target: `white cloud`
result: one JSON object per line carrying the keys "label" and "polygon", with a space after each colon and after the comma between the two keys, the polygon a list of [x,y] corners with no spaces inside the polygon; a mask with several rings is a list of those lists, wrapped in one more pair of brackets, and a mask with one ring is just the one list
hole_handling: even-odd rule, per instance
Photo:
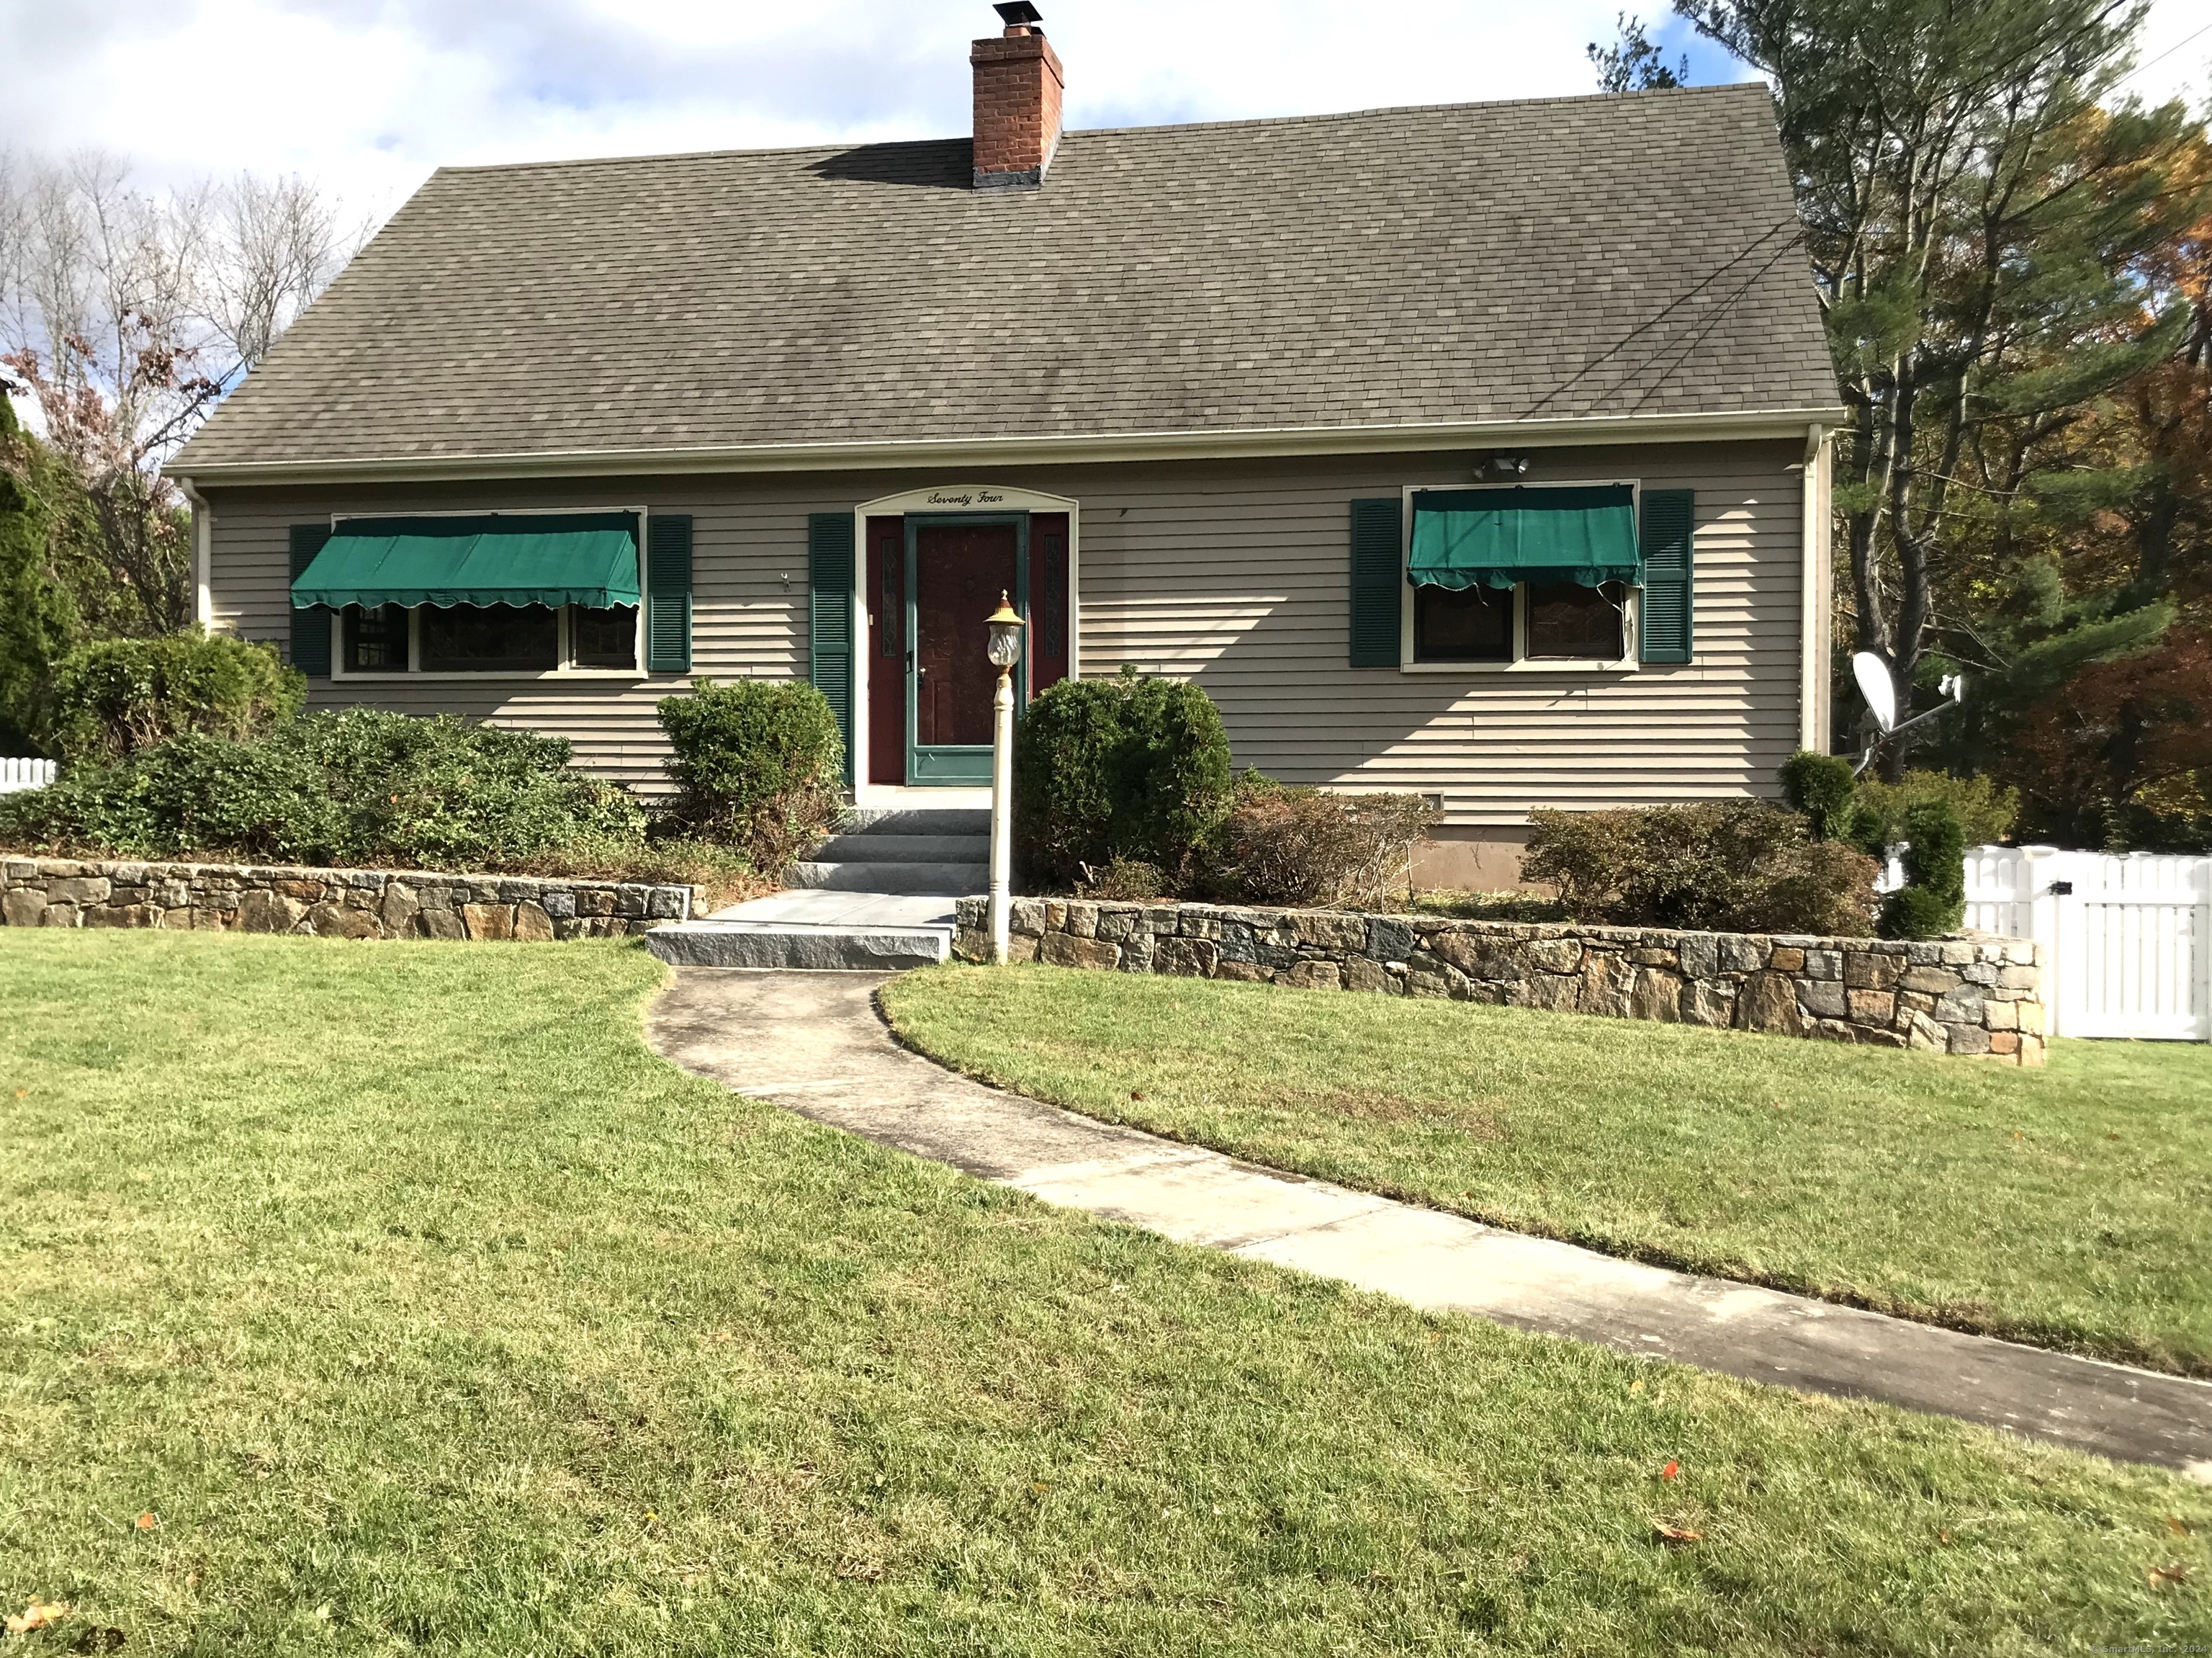
{"label": "white cloud", "polygon": [[[386,212],[440,163],[947,136],[967,131],[966,42],[996,27],[984,0],[847,0],[830,7],[729,0],[11,0],[0,9],[0,61],[9,66],[0,145],[56,149],[94,145],[129,156],[151,180],[177,180],[248,168],[313,174],[367,211]],[[1067,67],[1070,126],[1304,113],[1382,105],[1569,94],[1593,89],[1584,43],[1610,38],[1620,0],[1470,0],[1409,11],[1350,0],[1222,0],[1203,8],[1158,0],[1041,0],[1052,40]],[[2212,35],[2147,69],[2131,88],[2153,97],[2204,85]],[[2142,55],[2163,52],[2202,23],[2201,3],[2156,0]],[[1691,42],[1698,79],[1728,73],[1723,59]],[[1669,21],[1660,31],[1671,52],[1684,44],[1683,27]]]}

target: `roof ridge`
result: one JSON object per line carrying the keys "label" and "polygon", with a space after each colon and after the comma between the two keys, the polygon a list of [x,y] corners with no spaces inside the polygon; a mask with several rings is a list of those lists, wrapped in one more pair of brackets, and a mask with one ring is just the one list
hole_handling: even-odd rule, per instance
{"label": "roof ridge", "polygon": [[[1756,79],[1693,87],[1491,100],[1474,100],[1413,105],[1386,105],[1344,111],[1066,130],[1061,139],[1177,131],[1212,131],[1241,128],[1285,127],[1359,120],[1381,117],[1474,110],[1501,110],[1739,94],[1753,88],[1767,91],[1765,82]],[[768,156],[839,155],[860,149],[917,149],[970,143],[967,134],[947,137],[847,141],[805,145],[781,145],[440,165],[432,174],[482,174]]]}

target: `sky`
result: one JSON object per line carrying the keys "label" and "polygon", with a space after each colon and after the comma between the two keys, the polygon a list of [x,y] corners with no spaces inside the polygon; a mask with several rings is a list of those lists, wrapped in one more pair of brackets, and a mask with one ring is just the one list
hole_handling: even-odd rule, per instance
{"label": "sky", "polygon": [[[122,157],[151,186],[252,169],[313,176],[365,218],[382,218],[438,165],[952,136],[969,131],[968,40],[999,27],[986,0],[863,0],[769,5],[757,0],[0,0],[0,149],[54,151],[94,146]],[[1585,44],[1612,40],[1622,0],[1439,0],[1402,9],[1364,0],[1038,0],[1048,35],[1066,69],[1069,128],[1311,113],[1389,105],[1583,93],[1595,90]],[[2204,0],[2154,0],[2141,57],[2151,59],[2130,89],[2203,101],[2212,75],[2212,33],[2170,51],[2212,19]],[[1670,16],[1656,32],[1671,59],[1686,50],[1694,82],[1741,78],[1742,71]]]}

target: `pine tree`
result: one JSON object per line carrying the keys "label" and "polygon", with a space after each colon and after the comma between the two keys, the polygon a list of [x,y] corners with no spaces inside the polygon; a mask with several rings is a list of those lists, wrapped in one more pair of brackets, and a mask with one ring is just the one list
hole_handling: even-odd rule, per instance
{"label": "pine tree", "polygon": [[[2016,508],[2040,501],[2108,502],[2146,484],[2130,472],[2043,466],[2043,454],[2105,399],[2174,355],[2191,326],[2185,305],[2157,302],[2142,272],[2203,210],[2203,192],[2178,161],[2195,130],[2181,107],[2103,109],[2125,75],[2142,5],[2100,0],[1676,0],[1699,31],[1770,76],[1849,420],[1838,440],[1836,497],[1856,644],[1887,663],[1902,706],[1921,679],[1980,632],[1993,700],[2018,710],[2081,667],[2154,645],[2172,613],[2152,590],[2073,603],[2033,570],[2030,549],[1990,550]],[[1981,613],[1942,611],[1978,558]],[[1893,744],[1884,763],[1893,777],[1905,764],[1904,747]]]}

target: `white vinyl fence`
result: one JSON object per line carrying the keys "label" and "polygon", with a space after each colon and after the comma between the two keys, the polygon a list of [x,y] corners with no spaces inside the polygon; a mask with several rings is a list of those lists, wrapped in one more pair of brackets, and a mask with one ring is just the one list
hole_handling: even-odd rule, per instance
{"label": "white vinyl fence", "polygon": [[1966,928],[2043,943],[2046,959],[2045,1003],[2057,1035],[2212,1041],[2212,857],[2142,854],[2116,856],[2039,846],[2013,848],[1986,846],[1968,853],[1966,863]]}
{"label": "white vinyl fence", "polygon": [[53,782],[57,772],[57,764],[51,760],[0,757],[0,795],[41,788]]}

